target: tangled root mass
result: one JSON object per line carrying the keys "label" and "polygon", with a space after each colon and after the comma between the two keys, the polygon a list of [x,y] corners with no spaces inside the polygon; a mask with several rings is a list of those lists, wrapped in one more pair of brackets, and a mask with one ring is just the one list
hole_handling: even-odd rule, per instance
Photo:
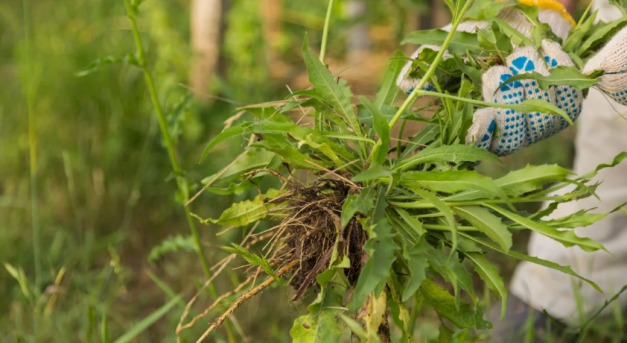
{"label": "tangled root mass", "polygon": [[296,260],[300,262],[293,271],[290,283],[296,290],[295,300],[301,297],[308,289],[316,286],[316,276],[328,268],[336,244],[339,259],[348,256],[350,263],[350,268],[345,269],[345,274],[351,284],[355,284],[366,257],[363,247],[368,237],[356,217],[352,218],[346,227],[341,228],[341,213],[343,203],[352,188],[343,181],[324,179],[308,187],[301,187],[295,190],[288,201],[291,212],[279,225],[280,244],[276,256],[282,261],[273,261],[280,265]]}

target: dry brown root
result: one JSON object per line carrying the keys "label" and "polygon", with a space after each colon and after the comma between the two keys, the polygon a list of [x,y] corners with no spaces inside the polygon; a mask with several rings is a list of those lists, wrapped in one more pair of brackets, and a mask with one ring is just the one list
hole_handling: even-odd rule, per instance
{"label": "dry brown root", "polygon": [[[210,311],[214,308],[223,300],[227,297],[237,293],[247,285],[252,280],[258,275],[259,271],[240,284],[236,289],[221,296],[214,300],[214,302],[200,314],[196,316],[186,324],[183,324],[189,313],[193,305],[203,292],[221,273],[228,265],[233,260],[236,258],[237,254],[230,254],[222,259],[211,268],[213,274],[211,278],[205,282],[201,289],[197,292],[187,304],[181,316],[176,330],[177,342],[180,341],[180,334],[182,331],[191,327],[200,319],[208,315]],[[271,237],[270,233],[262,235],[258,237],[253,236],[258,225],[256,223],[242,242],[247,249],[265,238]]]}
{"label": "dry brown root", "polygon": [[[214,302],[209,306],[201,313],[197,315],[193,318],[186,324],[179,323],[176,330],[177,336],[184,330],[190,328],[195,325],[197,321],[208,315],[210,311],[220,304],[221,301],[230,296],[238,293],[252,281],[257,275],[251,275],[234,290],[223,294],[214,300]],[[189,309],[186,307],[185,311],[188,313]]]}
{"label": "dry brown root", "polygon": [[[203,341],[206,338],[219,326],[228,318],[232,315],[235,310],[248,300],[261,292],[272,284],[278,280],[273,277],[269,277],[266,280],[254,288],[250,290],[245,293],[239,298],[219,317],[214,321],[211,325],[196,342],[198,343]],[[287,263],[276,272],[276,276],[280,277],[290,271],[294,267],[298,264],[298,261],[292,261]]]}
{"label": "dry brown root", "polygon": [[[180,333],[186,328],[192,325],[183,325],[183,322],[189,314],[191,307],[200,296],[205,289],[213,282],[218,275],[220,275],[221,271],[225,269],[228,264],[233,257],[229,256],[219,263],[220,266],[216,272],[215,270],[212,277],[204,283],[203,287],[197,292],[187,304],[181,316],[176,330],[177,342],[180,340]],[[207,310],[202,314],[205,315],[209,312]],[[198,320],[195,317],[194,320]]]}
{"label": "dry brown root", "polygon": [[[335,247],[340,258],[348,256],[351,262],[351,267],[347,270],[346,275],[351,283],[355,283],[361,269],[363,256],[363,246],[367,238],[366,234],[358,220],[354,217],[345,228],[341,227],[342,204],[348,195],[354,188],[353,184],[340,180],[323,179],[309,187],[295,190],[289,202],[290,207],[295,209],[289,216],[280,223],[277,232],[280,237],[274,239],[281,242],[275,254],[285,260],[299,260],[299,266],[292,274],[290,284],[297,290],[293,300],[300,299],[309,288],[316,286],[315,280],[317,275],[328,268]],[[280,265],[281,261],[271,261]]]}
{"label": "dry brown root", "polygon": [[[335,251],[339,258],[349,257],[350,267],[345,270],[346,276],[353,285],[356,281],[366,256],[363,247],[368,237],[357,218],[352,218],[346,227],[341,226],[342,206],[347,196],[360,187],[342,176],[338,179],[320,179],[311,186],[306,187],[299,183],[285,181],[290,191],[280,199],[267,199],[273,202],[284,202],[288,204],[284,211],[285,216],[277,226],[253,235],[249,234],[247,238],[252,238],[245,247],[250,248],[252,244],[267,240],[263,249],[265,257],[271,266],[278,266],[276,277],[291,274],[289,284],[295,288],[296,292],[293,300],[301,298],[308,289],[317,287],[316,276],[328,268]],[[275,282],[275,277],[268,277],[265,281],[244,293],[221,315],[217,318],[198,340],[199,343],[205,339],[214,331],[244,303]],[[181,322],[177,329],[177,333],[192,326],[200,319],[204,317],[224,299],[238,293],[256,279],[260,272],[260,268],[252,267],[254,270],[251,276],[234,290],[217,298],[210,306],[185,325]],[[184,315],[188,314],[187,307]]]}

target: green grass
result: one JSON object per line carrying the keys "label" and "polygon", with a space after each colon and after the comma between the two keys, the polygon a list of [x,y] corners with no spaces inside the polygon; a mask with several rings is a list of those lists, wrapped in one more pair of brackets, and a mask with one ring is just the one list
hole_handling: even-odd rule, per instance
{"label": "green grass", "polygon": [[[4,268],[0,274],[1,311],[0,331],[8,333],[8,341],[76,340],[81,341],[98,341],[105,327],[113,340],[169,299],[152,283],[147,293],[138,287],[145,269],[156,268],[145,263],[147,251],[173,230],[183,217],[172,200],[174,191],[166,180],[169,174],[140,72],[130,66],[113,66],[83,78],[74,75],[99,56],[122,55],[133,51],[133,45],[124,16],[123,4],[95,3],[82,0],[70,3],[42,2],[35,6],[25,2],[24,12],[21,2],[3,3],[0,8],[3,31],[0,48],[1,72],[6,87],[1,88],[0,133],[1,207],[0,260],[24,271],[28,297]],[[160,79],[181,79],[184,74],[176,73],[176,68],[169,68],[171,75],[166,74],[162,65]],[[188,261],[189,270],[197,270],[196,261]],[[183,269],[166,277],[176,278],[185,273]],[[29,168],[37,163],[36,173],[29,177]],[[159,42],[151,40],[152,53]],[[153,335],[167,337],[168,330]],[[139,294],[132,306],[125,304]]]}
{"label": "green grass", "polygon": [[[0,270],[0,330],[7,341],[114,341],[168,302],[172,297],[146,275],[150,271],[176,292],[186,292],[186,301],[195,287],[203,282],[202,267],[195,255],[183,252],[164,256],[152,264],[147,261],[148,252],[169,235],[186,234],[184,213],[175,200],[175,185],[170,176],[170,167],[160,139],[158,124],[140,70],[128,65],[101,66],[97,71],[81,78],[75,75],[98,58],[132,54],[135,48],[123,2],[74,0],[65,2],[45,1],[36,3],[13,1],[0,3],[0,75],[5,86],[0,88],[0,259],[3,265]],[[149,1],[143,5],[139,26],[156,82],[156,91],[168,113],[187,95],[185,83],[189,63],[187,1],[178,1],[165,4]],[[168,117],[169,124],[178,123],[171,134],[183,167],[193,181],[216,172],[220,165],[216,158],[231,155],[227,150],[213,156],[209,163],[197,165],[204,142],[233,111],[230,102],[245,103],[252,100],[246,92],[229,93],[230,89],[257,89],[257,99],[278,89],[259,77],[254,83],[241,74],[232,80],[223,80],[220,87],[230,99],[206,105],[189,104],[178,118]],[[145,332],[142,341],[171,341],[182,307],[176,304],[156,326]],[[263,327],[243,317],[241,322],[264,337],[281,336],[279,320]],[[216,247],[223,244],[212,239],[214,231],[203,226],[201,234],[204,245],[214,251],[209,257],[214,258]],[[215,213],[223,206],[205,195],[205,213]],[[224,51],[233,56],[247,48],[232,44]],[[37,167],[32,178],[29,174],[31,151]],[[263,66],[250,59],[248,67],[263,71]],[[4,266],[4,262],[20,277],[21,285]],[[284,300],[285,313],[291,313],[294,307]],[[219,285],[223,288],[230,286],[229,280],[221,280]],[[258,303],[251,311],[266,311]]]}

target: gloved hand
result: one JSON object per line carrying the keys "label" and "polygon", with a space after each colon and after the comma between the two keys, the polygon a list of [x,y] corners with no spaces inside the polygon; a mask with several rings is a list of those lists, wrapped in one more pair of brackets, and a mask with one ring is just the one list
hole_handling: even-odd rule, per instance
{"label": "gloved hand", "polygon": [[[522,80],[513,82],[498,89],[500,85],[514,75],[532,72],[547,75],[550,69],[559,66],[574,66],[573,62],[557,43],[549,40],[543,40],[541,48],[542,57],[531,47],[518,48],[507,58],[506,67],[498,66],[490,68],[483,76],[483,95],[485,101],[501,104],[517,104],[528,99],[542,99],[555,105],[566,112],[573,122],[580,115],[583,97],[582,92],[571,86],[555,86],[546,91],[542,91],[533,80]],[[502,156],[510,154],[519,149],[551,136],[568,126],[568,122],[559,116],[540,113],[522,113],[512,110],[487,107],[474,112],[473,125],[469,128],[466,139],[466,144],[474,144]],[[604,72],[599,83],[594,85],[620,104],[627,105],[627,28],[623,28],[592,58],[587,63],[583,71],[587,74],[599,69]]]}
{"label": "gloved hand", "polygon": [[[551,87],[548,91],[541,90],[533,80],[519,80],[499,88],[506,81],[514,75],[532,72],[547,75],[550,69],[559,66],[573,66],[574,64],[558,43],[548,40],[543,40],[541,48],[541,57],[536,50],[530,47],[519,47],[507,58],[506,66],[491,67],[483,76],[483,94],[486,101],[501,104],[517,104],[529,99],[540,99],[548,101],[566,112],[571,120],[575,120],[581,111],[582,93],[574,87],[568,86]],[[472,125],[469,129],[466,140],[467,144],[474,144],[489,150],[499,155],[505,155],[557,133],[568,125],[567,121],[559,116],[540,113],[522,113],[508,109],[485,108],[475,111]],[[589,72],[601,69],[605,72],[598,87],[617,101],[624,104],[627,100],[627,27],[621,31],[593,58],[587,64],[583,72]],[[551,0],[519,0],[519,2],[530,5],[539,5],[543,9],[539,15],[539,21],[547,23],[556,35],[565,40],[573,22],[561,4]],[[498,14],[500,18],[525,35],[529,36],[533,26],[519,10],[508,8]],[[420,80],[407,77],[412,64],[408,64],[402,72],[398,82],[400,88],[409,94]],[[487,23],[479,22],[469,22],[461,31],[474,32],[479,28],[488,27]],[[416,57],[426,47],[422,47],[415,53]],[[427,46],[434,50],[440,47]]]}
{"label": "gloved hand", "polygon": [[[507,57],[506,66],[496,66],[489,69],[482,77],[483,85],[482,93],[485,101],[497,104],[518,104],[528,99],[537,99],[544,100],[553,104],[567,113],[571,120],[575,120],[581,111],[581,104],[583,99],[582,92],[571,86],[560,86],[550,87],[548,91],[541,90],[535,80],[521,80],[515,81],[501,87],[501,85],[514,75],[536,72],[542,75],[549,75],[549,69],[559,66],[574,66],[573,62],[555,41],[543,40],[541,48],[542,57],[533,47],[522,47],[515,49],[513,53]],[[473,116],[473,123],[467,132],[466,144],[473,144],[491,151],[501,156],[509,154],[521,148],[553,135],[568,126],[568,122],[560,116],[536,112],[528,113],[523,113],[510,109],[487,107],[476,111]]]}
{"label": "gloved hand", "polygon": [[[531,6],[538,6],[542,9],[538,15],[539,22],[547,24],[555,34],[563,40],[566,39],[574,23],[572,18],[565,9],[562,4],[554,0],[518,0],[520,3]],[[510,25],[511,27],[525,36],[530,37],[534,26],[525,16],[522,12],[515,8],[505,8],[498,14],[497,18]],[[410,93],[421,80],[410,76],[417,71],[411,62],[405,65],[398,77],[397,84],[406,94]],[[471,20],[460,23],[457,28],[457,32],[476,33],[478,30],[490,27],[490,23],[485,21],[475,21]],[[410,57],[415,60],[423,50],[428,49],[435,51],[440,50],[440,46],[436,45],[426,44],[420,46]],[[445,31],[450,31],[452,25],[450,24],[440,28]],[[423,87],[427,90],[434,90],[433,86],[428,83]],[[444,58],[451,58],[450,54],[445,53]]]}

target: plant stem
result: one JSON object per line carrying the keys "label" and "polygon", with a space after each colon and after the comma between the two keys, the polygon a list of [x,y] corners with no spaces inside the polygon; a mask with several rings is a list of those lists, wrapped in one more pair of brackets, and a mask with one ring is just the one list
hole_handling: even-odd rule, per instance
{"label": "plant stem", "polygon": [[[183,204],[185,204],[189,198],[189,187],[187,179],[183,176],[183,172],[177,157],[169,131],[166,118],[162,107],[159,101],[154,81],[150,70],[146,62],[144,50],[136,19],[137,5],[131,4],[131,0],[124,0],[128,17],[131,23],[131,27],[134,40],[136,47],[136,56],[137,64],[142,71],[152,104],[158,119],[160,129],[162,136],[179,191],[183,197]],[[206,278],[211,279],[212,275],[209,264],[204,252],[197,226],[188,207],[184,205],[184,210],[187,223],[193,237],[194,241]],[[225,326],[229,342],[236,342],[232,329],[227,321]],[[214,285],[210,283],[208,290],[211,297],[217,298],[217,291]]]}
{"label": "plant stem", "polygon": [[590,11],[593,4],[593,2],[591,1],[586,8],[584,12],[581,16],[575,27],[572,29],[574,30],[579,28],[587,17]]}
{"label": "plant stem", "polygon": [[24,40],[25,44],[24,59],[26,73],[24,84],[24,91],[26,96],[27,108],[28,133],[29,149],[29,166],[30,188],[31,220],[35,282],[36,295],[38,294],[41,286],[41,244],[39,220],[38,183],[37,152],[37,137],[36,124],[34,116],[34,92],[32,78],[32,71],[30,33],[30,20],[26,1],[22,1],[23,13]]}
{"label": "plant stem", "polygon": [[[158,98],[154,81],[145,59],[145,54],[136,19],[136,8],[129,2],[132,0],[125,0],[126,10],[131,23],[131,27],[134,40],[136,47],[136,55],[137,63],[143,73],[145,81],[153,107],[157,116],[158,121],[164,143],[177,184],[179,190],[186,201],[189,195],[187,180],[183,177],[183,173],[179,163],[174,149],[174,145],[169,132],[166,118],[163,110]],[[204,254],[197,228],[188,207],[184,207],[187,221],[193,236],[206,277],[211,278],[211,273],[208,262]],[[215,288],[210,287],[211,291],[215,295]]]}
{"label": "plant stem", "polygon": [[[502,204],[505,202],[501,199],[486,199],[462,201],[450,201],[445,198],[441,200],[451,207],[468,206],[482,206],[486,204]],[[430,209],[437,208],[434,204],[428,201],[417,201],[407,202],[392,200],[388,200],[388,204],[395,207],[407,209]],[[554,201],[559,198],[555,196],[545,196],[547,197],[524,198],[514,199],[510,199],[512,203],[516,204],[544,202],[549,201]],[[453,197],[457,195],[452,195]]]}
{"label": "plant stem", "polygon": [[323,31],[319,60],[324,64],[324,62],[326,51],[328,40],[330,21],[334,0],[329,0],[329,4],[327,10],[324,24]]}
{"label": "plant stem", "polygon": [[422,93],[422,89],[435,72],[445,53],[462,19],[464,14],[470,7],[473,1],[466,1],[460,12],[455,14],[452,22],[452,26],[432,64],[426,72],[424,76],[409,96],[403,103],[390,122],[388,127],[393,128],[402,115],[415,101]]}

